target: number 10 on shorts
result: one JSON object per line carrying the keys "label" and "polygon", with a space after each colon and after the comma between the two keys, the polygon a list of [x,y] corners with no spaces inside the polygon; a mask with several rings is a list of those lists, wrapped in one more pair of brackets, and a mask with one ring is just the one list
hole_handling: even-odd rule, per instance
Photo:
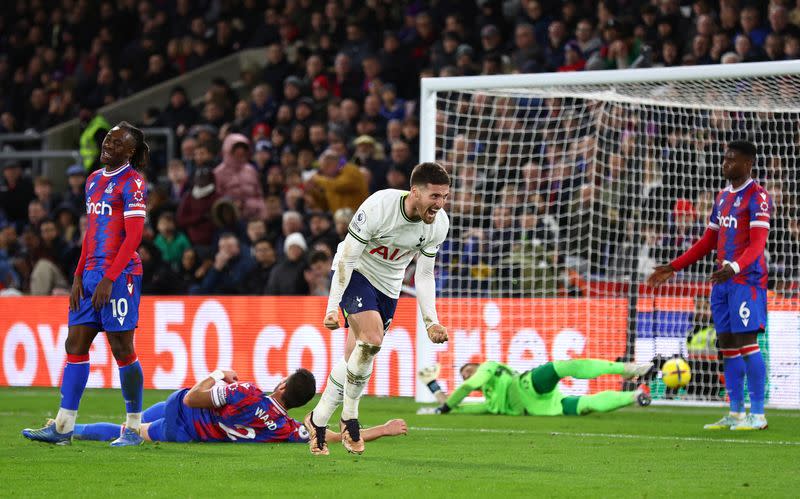
{"label": "number 10 on shorts", "polygon": [[121,298],[117,299],[111,299],[110,301],[112,312],[113,317],[118,318],[124,318],[128,313],[128,303],[126,298]]}

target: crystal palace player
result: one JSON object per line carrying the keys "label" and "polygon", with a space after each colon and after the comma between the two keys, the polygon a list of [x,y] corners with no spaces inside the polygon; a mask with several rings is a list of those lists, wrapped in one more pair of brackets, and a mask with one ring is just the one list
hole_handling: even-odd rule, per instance
{"label": "crystal palace player", "polygon": [[[647,282],[652,286],[659,286],[679,271],[702,258],[716,248],[719,267],[709,278],[713,284],[710,300],[713,318],[724,363],[725,382],[730,401],[730,413],[714,423],[705,425],[705,429],[759,430],[768,428],[764,413],[766,371],[765,364],[758,345],[757,335],[764,331],[767,319],[766,302],[767,270],[764,252],[770,225],[772,202],[767,192],[750,177],[756,154],[756,145],[745,141],[736,141],[728,144],[722,167],[723,176],[732,184],[717,195],[712,209],[708,226],[702,238],[684,253],[667,265],[657,267]],[[751,403],[750,414],[745,417],[744,396],[744,382],[746,376]]]}
{"label": "crystal palace player", "polygon": [[312,412],[305,417],[305,424],[311,434],[310,449],[314,455],[327,455],[326,426],[330,417],[343,400],[343,408],[340,424],[343,445],[348,452],[361,454],[364,450],[364,442],[360,435],[358,419],[358,401],[371,375],[374,357],[380,350],[383,338],[391,323],[407,265],[419,254],[415,276],[418,303],[429,337],[433,342],[440,343],[447,341],[447,330],[439,324],[435,306],[435,286],[433,274],[436,253],[449,232],[449,220],[443,208],[449,192],[450,178],[444,169],[436,163],[421,163],[412,170],[410,192],[392,189],[381,190],[372,195],[359,207],[350,224],[346,238],[338,247],[333,266],[334,272],[324,324],[332,331],[340,327],[337,307],[341,307],[345,317],[345,326],[349,328],[344,357],[333,368],[322,397]]}
{"label": "crystal palace player", "polygon": [[[146,441],[181,442],[240,443],[307,442],[309,435],[304,426],[287,414],[287,410],[305,405],[314,395],[317,388],[313,374],[305,369],[300,369],[279,383],[269,396],[251,383],[240,383],[234,371],[216,371],[190,389],[182,389],[171,394],[166,401],[157,403],[144,411],[140,434]],[[84,425],[75,425],[75,439],[109,441],[124,432],[123,427],[110,423],[96,423]],[[396,419],[379,426],[363,430],[365,440],[373,440],[381,437],[405,434],[407,429],[404,421]],[[340,434],[328,431],[327,439],[336,441],[340,440]]]}
{"label": "crystal palace player", "polygon": [[69,300],[69,330],[65,345],[67,360],[61,384],[61,404],[54,423],[37,430],[26,429],[21,433],[29,439],[64,445],[70,443],[79,405],[89,374],[89,349],[98,331],[104,331],[119,368],[120,382],[127,413],[126,431],[111,446],[139,445],[142,441],[137,432],[141,419],[143,391],[143,374],[134,349],[134,330],[137,325],[143,266],[136,251],[141,241],[146,211],[146,182],[138,170],[146,166],[149,158],[149,149],[142,131],[123,121],[109,131],[103,142],[100,159],[105,168],[91,174],[86,180],[86,202],[88,225]]}

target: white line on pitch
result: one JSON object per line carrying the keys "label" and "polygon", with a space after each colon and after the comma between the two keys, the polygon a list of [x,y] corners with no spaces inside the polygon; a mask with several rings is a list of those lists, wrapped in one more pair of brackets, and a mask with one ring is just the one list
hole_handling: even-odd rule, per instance
{"label": "white line on pitch", "polygon": [[751,444],[794,446],[800,446],[800,441],[748,440],[743,440],[727,438],[681,437],[645,435],[617,434],[576,432],[542,431],[535,431],[515,429],[508,429],[456,428],[426,427],[409,427],[409,430],[420,431],[443,432],[467,432],[501,434],[535,434],[556,436],[577,437],[588,437],[622,439],[661,440],[718,443]]}

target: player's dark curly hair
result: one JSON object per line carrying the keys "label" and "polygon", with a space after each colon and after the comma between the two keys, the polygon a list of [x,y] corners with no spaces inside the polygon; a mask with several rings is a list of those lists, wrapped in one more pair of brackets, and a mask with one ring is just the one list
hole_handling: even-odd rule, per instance
{"label": "player's dark curly hair", "polygon": [[304,368],[300,368],[287,378],[285,391],[283,397],[284,405],[286,409],[290,409],[303,406],[311,400],[316,392],[316,384],[314,376],[311,372]]}
{"label": "player's dark curly hair", "polygon": [[449,175],[446,171],[440,164],[433,162],[424,162],[415,166],[411,173],[410,182],[411,186],[419,186],[423,187],[428,184],[441,185],[451,185],[451,180]]}
{"label": "player's dark curly hair", "polygon": [[138,128],[126,121],[122,121],[117,126],[127,131],[135,140],[135,146],[133,154],[130,159],[131,167],[138,171],[140,171],[148,166],[149,162],[150,150],[148,144],[145,142],[144,133]]}

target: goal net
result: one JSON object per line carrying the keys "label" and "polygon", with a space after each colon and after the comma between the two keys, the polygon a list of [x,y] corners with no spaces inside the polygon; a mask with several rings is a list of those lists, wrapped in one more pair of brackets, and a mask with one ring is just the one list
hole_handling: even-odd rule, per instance
{"label": "goal net", "polygon": [[[659,363],[676,355],[687,359],[694,373],[689,386],[676,392],[665,388],[657,373],[650,382],[655,399],[697,403],[724,403],[726,396],[708,303],[713,255],[677,275],[670,283],[654,291],[643,284],[655,265],[666,263],[694,243],[706,227],[713,200],[725,183],[720,168],[726,142],[737,139],[752,140],[759,148],[753,175],[773,197],[775,207],[768,245],[769,311],[767,330],[760,340],[769,367],[768,405],[800,408],[800,229],[798,225],[800,130],[800,69],[796,63],[764,63],[729,66],[540,75],[423,79],[421,160],[441,162],[454,177],[448,208],[452,230],[438,257],[439,313],[451,332],[449,346],[421,345],[418,364],[440,361],[449,390],[460,384],[459,367],[469,361],[499,360],[522,372],[548,361],[585,357]],[[578,395],[625,386],[619,376],[590,380],[564,380],[561,391]]]}

